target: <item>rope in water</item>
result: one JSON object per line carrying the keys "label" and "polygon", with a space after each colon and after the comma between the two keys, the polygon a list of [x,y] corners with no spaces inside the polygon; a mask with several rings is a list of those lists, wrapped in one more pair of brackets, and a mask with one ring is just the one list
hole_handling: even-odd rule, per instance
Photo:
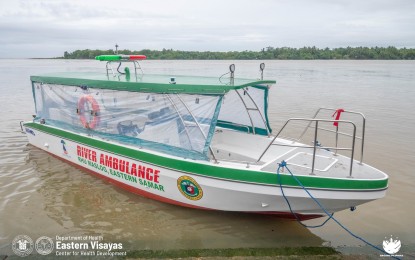
{"label": "rope in water", "polygon": [[[379,247],[369,242],[363,238],[355,234],[349,229],[342,224],[334,217],[334,213],[330,214],[327,210],[308,190],[300,181],[290,170],[287,166],[287,162],[283,161],[277,165],[279,165],[277,172],[277,177],[281,192],[288,206],[290,211],[299,223],[305,227],[310,228],[315,228],[324,226],[327,222],[331,219],[338,224],[341,228],[347,232],[352,236],[370,246],[375,249],[396,259],[401,259],[397,257],[388,253]],[[295,212],[293,212],[291,205],[289,201],[284,192],[281,181],[280,172],[284,167],[290,174],[298,184],[313,200],[324,212],[328,217],[321,225],[311,226],[303,224]]]}

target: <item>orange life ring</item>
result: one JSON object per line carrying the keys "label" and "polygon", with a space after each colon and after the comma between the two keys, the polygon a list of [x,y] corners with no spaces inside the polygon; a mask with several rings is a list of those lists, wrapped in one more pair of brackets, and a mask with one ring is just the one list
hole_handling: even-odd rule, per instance
{"label": "orange life ring", "polygon": [[[77,109],[77,113],[79,114],[81,123],[84,127],[89,129],[93,129],[98,125],[99,121],[99,113],[100,109],[98,104],[96,100],[94,99],[92,95],[84,95],[79,99]],[[91,113],[92,119],[89,121],[87,121],[85,111],[85,105],[88,101],[90,104],[92,108]]]}

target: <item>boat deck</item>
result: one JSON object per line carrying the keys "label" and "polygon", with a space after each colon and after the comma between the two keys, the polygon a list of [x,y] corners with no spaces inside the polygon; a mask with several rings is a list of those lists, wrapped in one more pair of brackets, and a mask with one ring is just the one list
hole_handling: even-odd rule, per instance
{"label": "boat deck", "polygon": [[[316,150],[315,164],[313,174],[312,171],[313,149],[304,147],[290,147],[286,145],[304,146],[306,145],[283,139],[277,139],[264,155],[259,163],[257,161],[261,154],[272,139],[271,138],[245,134],[227,130],[221,130],[216,133],[212,143],[212,147],[216,158],[222,163],[236,163],[243,164],[245,168],[248,166],[253,169],[269,172],[277,172],[279,162],[286,161],[289,168],[294,175],[313,175],[334,178],[350,178],[350,170],[351,158],[338,154],[337,155],[332,151],[321,149]],[[361,164],[354,159],[352,169],[352,173],[351,177],[357,179],[382,179],[387,177],[384,173],[366,164]]]}

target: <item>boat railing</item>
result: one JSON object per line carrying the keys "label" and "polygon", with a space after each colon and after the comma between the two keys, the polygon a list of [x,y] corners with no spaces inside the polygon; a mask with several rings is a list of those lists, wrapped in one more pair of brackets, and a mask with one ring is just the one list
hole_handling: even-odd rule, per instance
{"label": "boat railing", "polygon": [[[362,121],[361,132],[361,136],[356,136],[352,138],[361,140],[360,151],[360,164],[364,163],[363,162],[364,148],[365,135],[365,131],[366,119],[363,113],[359,112],[341,109],[341,113],[350,114],[356,115],[360,117]],[[337,148],[338,144],[338,139],[339,135],[348,136],[348,137],[352,137],[350,134],[342,132],[339,131],[339,126],[337,123],[336,130],[333,130],[325,128],[320,128],[322,131],[331,132],[336,134],[335,139],[335,145]],[[335,113],[339,113],[339,109],[321,107],[317,110],[312,118],[314,119],[323,111],[330,111]],[[296,141],[299,142],[304,136],[308,130],[309,128],[313,128],[311,120]],[[339,120],[334,120],[337,121]]]}
{"label": "boat railing", "polygon": [[[349,177],[352,177],[354,155],[355,151],[356,131],[356,127],[355,123],[351,121],[341,120],[326,119],[308,118],[292,118],[288,119],[279,131],[265,149],[254,164],[258,164],[269,149],[272,145],[300,148],[313,149],[311,171],[311,175],[314,175],[315,169],[316,153],[318,149],[334,150],[336,155],[338,151],[350,151],[351,154],[350,159]],[[308,124],[303,132],[297,140],[293,140],[291,144],[287,144],[275,143],[275,142],[279,136],[281,139],[281,134],[286,127],[293,121],[297,121],[307,122]],[[325,131],[328,130],[332,133],[332,130],[326,129],[319,126],[322,123],[337,123],[337,130],[335,131],[336,135],[336,143],[334,147],[327,146],[323,146],[319,143],[317,139],[319,130]],[[297,143],[305,134],[309,128],[314,128],[313,146],[309,146]],[[338,136],[340,135],[350,136],[352,139],[351,147],[338,147]],[[338,124],[343,125],[350,125],[352,128],[352,134],[343,133],[338,131]],[[315,124],[312,126],[313,122]]]}

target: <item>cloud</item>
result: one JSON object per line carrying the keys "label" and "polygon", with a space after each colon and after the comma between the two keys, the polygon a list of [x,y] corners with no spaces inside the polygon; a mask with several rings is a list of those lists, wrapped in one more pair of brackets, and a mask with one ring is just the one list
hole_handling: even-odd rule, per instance
{"label": "cloud", "polygon": [[183,0],[143,0],[139,1],[127,0],[110,1],[106,0],[73,1],[19,0],[21,1],[0,1],[0,31],[2,35],[0,39],[0,57],[43,57],[62,56],[64,51],[72,51],[78,49],[110,49],[118,42],[121,48],[136,49],[155,49],[170,48],[184,50],[208,50],[217,51],[240,50],[258,50],[267,46],[280,47],[284,46],[297,47],[307,46],[328,47],[351,46],[382,46],[415,47],[415,33],[412,28],[415,23],[415,1],[407,0],[388,1],[384,0],[350,1],[340,0],[336,1],[324,0],[311,1],[303,0],[263,0],[259,1],[241,0],[236,1],[202,0],[197,1]]}

